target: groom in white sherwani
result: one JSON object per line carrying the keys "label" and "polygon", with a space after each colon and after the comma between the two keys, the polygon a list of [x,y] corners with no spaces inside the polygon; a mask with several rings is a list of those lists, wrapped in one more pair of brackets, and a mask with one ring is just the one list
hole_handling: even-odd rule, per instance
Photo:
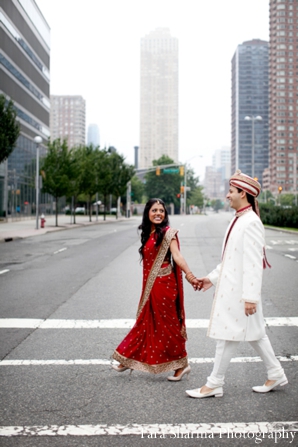
{"label": "groom in white sherwani", "polygon": [[196,398],[201,398],[213,396],[219,397],[223,396],[223,387],[225,374],[231,360],[235,355],[238,346],[241,341],[248,341],[262,359],[267,370],[268,379],[263,386],[252,387],[254,392],[265,393],[280,385],[285,386],[288,382],[280,363],[276,358],[269,339],[266,334],[262,308],[261,293],[263,270],[268,264],[265,252],[264,228],[259,216],[258,204],[256,198],[260,194],[261,186],[257,181],[238,170],[230,179],[230,187],[227,197],[232,208],[236,210],[235,216],[228,228],[224,239],[222,251],[222,262],[206,277],[198,279],[201,281],[200,289],[207,290],[214,285],[216,287],[213,302],[209,326],[207,336],[216,339],[216,351],[213,371],[207,379],[206,385],[200,388],[186,391],[189,396]]}

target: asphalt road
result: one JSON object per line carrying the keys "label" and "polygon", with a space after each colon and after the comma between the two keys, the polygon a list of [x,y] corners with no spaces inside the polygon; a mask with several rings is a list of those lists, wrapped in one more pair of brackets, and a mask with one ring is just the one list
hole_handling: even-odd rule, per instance
{"label": "asphalt road", "polygon": [[[115,348],[126,334],[130,323],[134,319],[141,291],[142,268],[139,262],[137,226],[141,220],[135,217],[129,220],[47,234],[1,244],[0,277],[0,426],[7,427],[0,439],[0,446],[81,446],[209,446],[298,445],[298,431],[294,440],[286,433],[270,438],[268,434],[258,441],[256,434],[220,435],[206,435],[208,428],[247,425],[248,432],[253,423],[269,423],[298,421],[297,406],[298,394],[297,383],[298,327],[293,318],[298,317],[297,289],[298,283],[298,235],[266,230],[267,256],[273,268],[265,270],[263,286],[263,304],[268,333],[277,356],[284,357],[282,363],[289,380],[289,385],[264,395],[253,393],[250,387],[262,384],[266,379],[263,364],[254,360],[255,354],[248,344],[242,343],[237,354],[240,360],[230,364],[223,399],[188,399],[184,389],[202,386],[212,367],[210,362],[214,355],[214,341],[206,338],[206,327],[193,327],[196,323],[205,325],[209,317],[213,291],[196,293],[185,283],[186,314],[190,322],[187,347],[192,369],[189,379],[174,383],[166,381],[167,374],[154,376],[134,371],[131,376],[127,371],[120,374],[110,368],[109,359]],[[223,235],[231,217],[231,213],[219,213],[206,216],[174,216],[171,220],[172,226],[179,229],[182,252],[193,272],[198,276],[205,275],[219,263]],[[152,436],[129,434],[130,429],[152,425]],[[202,435],[191,438],[190,432],[201,423]],[[107,431],[105,435],[98,435],[100,429]],[[115,431],[115,425],[121,425],[119,432]],[[20,436],[8,436],[19,431]],[[169,433],[163,439],[162,431]]]}

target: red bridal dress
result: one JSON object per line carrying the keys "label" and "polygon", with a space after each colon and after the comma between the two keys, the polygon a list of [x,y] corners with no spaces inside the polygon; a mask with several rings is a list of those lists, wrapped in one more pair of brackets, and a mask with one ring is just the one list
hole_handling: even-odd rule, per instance
{"label": "red bridal dress", "polygon": [[171,266],[169,248],[172,239],[176,239],[178,243],[177,230],[167,227],[161,246],[156,247],[155,232],[150,236],[144,247],[143,258],[143,287],[138,309],[136,322],[131,330],[113,353],[113,358],[129,368],[155,374],[183,368],[188,365],[187,354],[185,347],[186,338],[182,271],[175,263]]}

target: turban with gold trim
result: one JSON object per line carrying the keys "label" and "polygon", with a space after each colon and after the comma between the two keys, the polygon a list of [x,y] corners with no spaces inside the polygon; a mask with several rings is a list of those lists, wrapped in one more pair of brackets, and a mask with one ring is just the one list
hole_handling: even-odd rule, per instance
{"label": "turban with gold trim", "polygon": [[229,183],[233,186],[238,188],[242,190],[256,198],[260,193],[261,189],[261,187],[260,183],[253,178],[245,174],[241,173],[241,170],[237,170],[233,176],[230,179]]}

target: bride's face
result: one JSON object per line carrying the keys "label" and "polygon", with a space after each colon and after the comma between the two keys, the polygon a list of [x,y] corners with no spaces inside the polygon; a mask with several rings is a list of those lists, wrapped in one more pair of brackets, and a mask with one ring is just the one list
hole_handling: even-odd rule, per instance
{"label": "bride's face", "polygon": [[158,224],[162,223],[165,217],[165,210],[162,204],[161,204],[157,202],[153,204],[149,211],[149,220],[154,224]]}

